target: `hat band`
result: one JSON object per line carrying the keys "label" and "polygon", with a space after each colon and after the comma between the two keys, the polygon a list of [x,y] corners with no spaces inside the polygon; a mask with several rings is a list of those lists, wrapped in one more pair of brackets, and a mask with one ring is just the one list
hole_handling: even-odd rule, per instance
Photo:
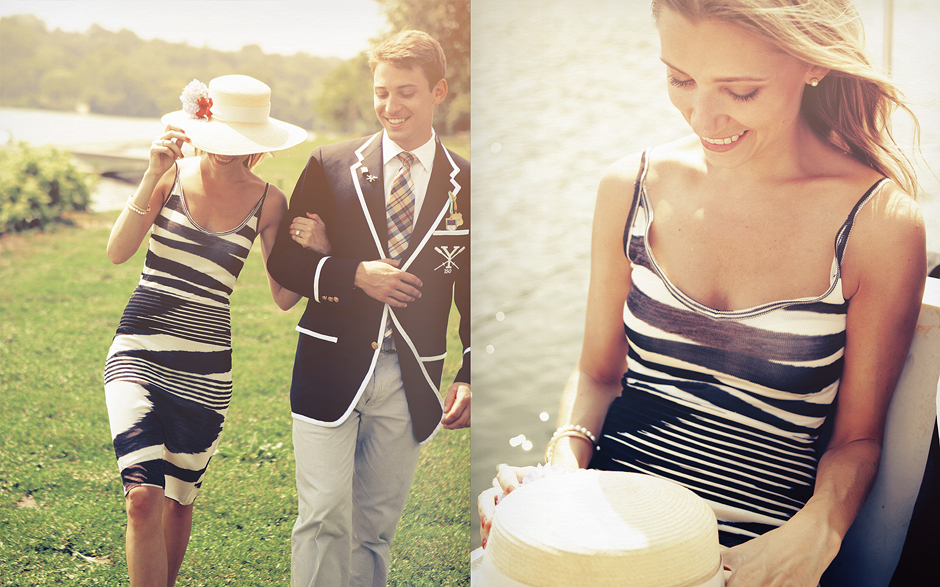
{"label": "hat band", "polygon": [[267,123],[270,111],[270,103],[265,106],[259,107],[244,107],[215,103],[212,107],[212,118],[216,119],[223,122],[248,123]]}

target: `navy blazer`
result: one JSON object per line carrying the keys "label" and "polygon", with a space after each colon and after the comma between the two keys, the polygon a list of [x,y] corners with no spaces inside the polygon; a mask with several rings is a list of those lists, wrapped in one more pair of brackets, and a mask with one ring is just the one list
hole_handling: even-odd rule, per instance
{"label": "navy blazer", "polygon": [[[382,342],[386,317],[390,312],[395,325],[395,340],[415,438],[422,443],[435,433],[443,413],[439,391],[446,348],[446,331],[452,300],[460,313],[459,333],[463,348],[462,366],[454,380],[470,383],[470,164],[438,143],[427,192],[399,268],[422,279],[421,297],[404,308],[393,308],[372,298],[352,284],[359,262],[388,258],[386,209],[383,178],[382,135],[381,131],[373,136],[316,148],[297,183],[268,261],[269,272],[280,285],[309,299],[297,329],[300,333],[295,358],[291,389],[291,408],[295,417],[326,426],[338,426],[351,414],[373,372]],[[318,214],[325,223],[331,246],[330,256],[304,249],[291,238],[287,230],[294,217],[304,217],[307,212]],[[450,214],[450,193],[456,196],[457,210],[462,216],[463,225],[449,231],[445,223]]]}

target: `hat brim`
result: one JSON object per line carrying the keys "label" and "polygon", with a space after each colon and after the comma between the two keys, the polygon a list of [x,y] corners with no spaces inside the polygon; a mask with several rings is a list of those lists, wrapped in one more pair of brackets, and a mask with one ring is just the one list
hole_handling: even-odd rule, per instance
{"label": "hat brim", "polygon": [[[471,587],[536,587],[540,585],[539,580],[534,578],[532,583],[522,583],[507,576],[497,568],[485,553],[485,549],[479,548],[471,553],[470,569],[471,573]],[[725,587],[727,575],[720,563],[714,574],[704,582],[693,587]],[[626,584],[627,578],[623,578]]]}
{"label": "hat brim", "polygon": [[194,147],[200,150],[218,155],[237,156],[277,151],[289,148],[303,142],[308,136],[307,131],[297,126],[271,118],[265,123],[243,123],[222,121],[212,118],[208,120],[190,118],[188,114],[181,110],[164,115],[161,120],[165,124],[176,126],[183,129]]}

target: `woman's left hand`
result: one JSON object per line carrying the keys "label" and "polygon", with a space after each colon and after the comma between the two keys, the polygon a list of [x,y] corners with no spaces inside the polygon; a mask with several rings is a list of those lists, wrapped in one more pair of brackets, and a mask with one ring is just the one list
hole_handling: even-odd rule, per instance
{"label": "woman's left hand", "polygon": [[315,251],[327,256],[331,251],[331,244],[327,235],[325,225],[321,218],[316,214],[307,213],[306,218],[302,217],[298,217],[294,218],[289,227],[289,233],[292,239],[307,249]]}
{"label": "woman's left hand", "polygon": [[531,466],[519,467],[502,464],[498,466],[498,472],[493,481],[493,487],[482,492],[478,497],[478,512],[481,522],[481,535],[482,545],[485,549],[492,524],[497,498],[501,495],[506,495],[521,486],[523,480],[529,472],[533,471],[537,468]]}
{"label": "woman's left hand", "polygon": [[800,520],[795,516],[782,526],[742,544],[722,552],[722,564],[732,572],[726,583],[726,587],[817,587],[823,573],[838,551],[838,546],[832,551],[831,535],[827,541],[826,532],[800,527]]}

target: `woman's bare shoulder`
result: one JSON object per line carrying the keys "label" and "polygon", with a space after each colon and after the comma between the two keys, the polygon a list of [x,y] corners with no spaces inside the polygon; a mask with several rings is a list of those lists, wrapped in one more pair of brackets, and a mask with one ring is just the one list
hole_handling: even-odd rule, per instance
{"label": "woman's bare shoulder", "polygon": [[643,153],[634,153],[617,160],[607,169],[602,177],[598,188],[597,211],[601,213],[610,213],[623,208],[630,209],[634,193],[635,183],[638,179],[642,161]]}
{"label": "woman's bare shoulder", "polygon": [[603,177],[601,184],[602,191],[606,187],[619,191],[628,188],[632,192],[636,182],[640,179],[641,167],[647,166],[645,182],[649,184],[656,184],[662,178],[678,178],[703,171],[704,165],[698,138],[693,135],[675,141],[654,147],[642,153],[635,153],[622,158],[611,165]]}
{"label": "woman's bare shoulder", "polygon": [[868,202],[857,213],[843,264],[847,292],[845,297],[851,297],[861,284],[896,283],[914,283],[926,275],[926,229],[923,214],[914,199],[892,181],[888,180],[878,187]]}
{"label": "woman's bare shoulder", "polygon": [[196,156],[191,156],[176,160],[176,167],[169,170],[166,175],[170,177],[170,181],[174,181],[178,177],[181,183],[186,187],[191,187],[192,178],[196,176],[199,172],[200,164],[200,157]]}
{"label": "woman's bare shoulder", "polygon": [[[275,185],[268,183],[267,186],[265,207],[286,207],[288,203],[285,193]],[[271,206],[268,206],[270,202]]]}
{"label": "woman's bare shoulder", "polygon": [[288,208],[288,201],[286,196],[282,190],[271,183],[267,184],[265,199],[262,210],[262,225],[267,226],[270,224],[279,224],[284,214]]}
{"label": "woman's bare shoulder", "polygon": [[861,222],[867,224],[866,228],[876,234],[881,234],[883,239],[896,242],[901,241],[897,244],[909,243],[919,247],[918,240],[923,238],[925,230],[925,222],[919,206],[915,200],[893,181],[887,180],[874,193],[868,206],[870,213],[862,215]]}

